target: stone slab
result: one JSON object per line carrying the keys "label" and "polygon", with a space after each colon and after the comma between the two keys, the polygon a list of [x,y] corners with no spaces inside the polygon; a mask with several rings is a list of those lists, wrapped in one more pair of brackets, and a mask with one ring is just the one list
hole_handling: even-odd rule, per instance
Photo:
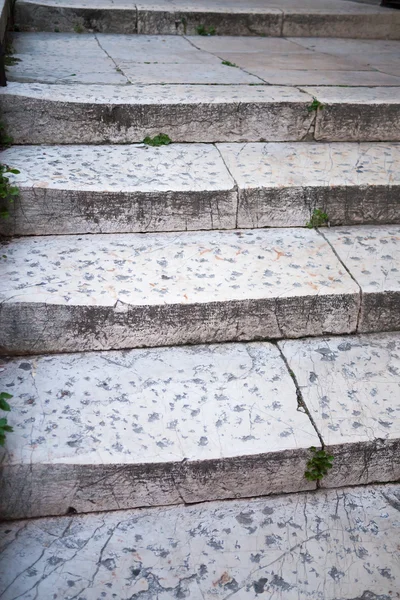
{"label": "stone slab", "polygon": [[4,354],[22,354],[128,348],[135,347],[251,340],[354,332],[359,308],[359,289],[336,258],[329,245],[317,232],[309,230],[271,229],[251,231],[148,234],[114,234],[90,236],[55,236],[15,239],[3,245],[1,252],[4,257],[4,278],[0,285],[0,345]]}
{"label": "stone slab", "polygon": [[122,72],[117,71],[117,67],[111,59],[105,56],[80,59],[74,60],[69,56],[53,54],[38,54],[32,55],[24,54],[12,56],[19,62],[7,68],[7,77],[8,81],[57,84],[89,84],[126,85],[130,81]]}
{"label": "stone slab", "polygon": [[238,228],[303,226],[309,221],[314,209],[320,209],[327,213],[331,225],[377,223],[395,223],[400,221],[399,187],[400,183],[400,145],[395,143],[297,143],[273,143],[217,144],[228,168],[237,183],[239,192]]}
{"label": "stone slab", "polygon": [[315,130],[315,139],[319,141],[393,141],[400,140],[400,109],[399,92],[397,87],[352,88],[334,87],[304,87],[305,91],[315,97],[323,104],[324,108],[317,111]]}
{"label": "stone slab", "polygon": [[400,333],[378,334],[279,342],[280,347],[290,368],[294,372],[302,397],[327,448],[335,457],[332,470],[320,481],[323,487],[338,487],[350,484],[356,485],[379,481],[396,481],[400,479]]}
{"label": "stone slab", "polygon": [[20,195],[9,208],[11,218],[0,220],[0,232],[6,235],[35,235],[81,233],[102,233],[199,230],[204,229],[232,229],[236,228],[237,194],[235,185],[218,151],[213,145],[199,144],[172,144],[158,148],[141,145],[77,146],[15,146],[3,152],[2,159],[4,163],[20,170],[20,174],[9,176],[20,188]]}
{"label": "stone slab", "polygon": [[270,598],[277,600],[395,600],[400,586],[398,560],[400,490],[398,484],[334,490],[261,499],[211,503],[199,506],[160,508],[6,523],[1,526],[1,560],[0,591],[4,600],[42,598],[79,598],[83,600],[126,600],[139,598],[143,600],[172,600],[178,598],[212,600]]}
{"label": "stone slab", "polygon": [[262,81],[272,85],[305,86],[303,85],[334,86],[359,87],[384,86],[400,86],[400,82],[399,69],[393,69],[386,66],[382,68],[382,72],[375,70],[329,70],[325,71],[321,70],[288,70],[282,69],[278,70],[265,68],[253,68],[248,70],[253,74],[258,76]]}
{"label": "stone slab", "polygon": [[362,292],[362,301],[358,329],[362,332],[375,332],[396,330],[400,329],[400,272],[399,268],[400,254],[400,226],[361,226],[350,230],[346,228],[335,228],[324,230],[324,235],[359,285]]}
{"label": "stone slab", "polygon": [[325,2],[317,0],[297,2],[293,1],[242,1],[182,2],[166,0],[142,0],[135,3],[122,0],[114,0],[112,4],[100,0],[95,2],[56,0],[18,0],[16,4],[16,22],[21,29],[53,31],[71,31],[78,26],[83,31],[156,34],[195,34],[199,25],[213,26],[219,35],[310,36],[377,38],[390,38],[399,39],[399,15],[393,10],[370,5],[336,0]]}
{"label": "stone slab", "polygon": [[279,53],[277,52],[271,54],[262,51],[254,52],[223,51],[219,53],[220,57],[228,60],[254,73],[260,70],[295,70],[306,71],[310,70],[331,71],[360,71],[364,70],[368,71],[369,67],[353,61],[351,57],[335,56],[331,56],[326,53],[322,53],[308,51],[297,46],[298,52]]}
{"label": "stone slab", "polygon": [[294,88],[274,86],[212,85],[187,85],[119,86],[27,84],[11,82],[7,87],[0,89],[0,106],[4,124],[13,134],[14,142],[18,144],[78,144],[124,143],[141,142],[147,135],[154,136],[162,132],[168,134],[173,141],[197,142],[267,140],[300,140],[308,137],[315,118],[307,109],[312,100],[311,96]]}
{"label": "stone slab", "polygon": [[[259,78],[238,68],[223,65],[221,60],[218,64],[205,64],[193,63],[175,64],[162,62],[155,64],[139,64],[134,62],[122,60],[117,60],[117,64],[121,71],[132,84],[212,84],[210,85],[219,84],[227,85],[234,84],[258,84],[263,82]],[[386,77],[391,78],[388,74]]]}
{"label": "stone slab", "polygon": [[64,514],[72,506],[79,512],[86,512],[218,499],[257,496],[310,489],[316,486],[304,479],[309,446],[319,446],[319,439],[307,415],[297,408],[296,389],[276,346],[265,343],[165,348],[99,353],[86,353],[19,359],[3,363],[1,376],[3,388],[13,394],[13,407],[8,420],[14,429],[1,453],[2,490],[0,509],[3,519]]}

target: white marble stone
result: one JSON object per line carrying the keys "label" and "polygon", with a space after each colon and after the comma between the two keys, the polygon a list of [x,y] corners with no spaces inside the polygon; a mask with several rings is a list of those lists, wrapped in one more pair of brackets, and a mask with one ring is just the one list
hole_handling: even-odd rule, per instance
{"label": "white marble stone", "polygon": [[315,335],[326,333],[349,333],[355,330],[359,304],[359,290],[322,237],[315,230],[270,229],[255,231],[104,235],[88,236],[57,236],[15,239],[3,245],[1,252],[4,256],[4,277],[0,284],[1,308],[0,344],[4,351],[16,354],[149,346]]}
{"label": "white marble stone", "polygon": [[326,212],[332,225],[385,222],[400,222],[399,186],[400,182],[400,144],[376,143],[297,143],[218,144],[219,149],[230,172],[238,185],[239,193],[238,227],[264,227],[303,226],[309,221],[314,209],[318,208]]}
{"label": "white marble stone", "polygon": [[367,226],[352,228],[333,228],[324,230],[324,234],[341,260],[360,286],[362,293],[362,301],[358,329],[364,332],[388,331],[400,329],[400,226]]}
{"label": "white marble stone", "polygon": [[[80,512],[174,503],[181,499],[191,502],[220,498],[256,496],[315,487],[304,478],[309,446],[319,446],[319,439],[307,415],[298,409],[295,387],[277,348],[269,343],[253,343],[62,355],[18,359],[1,364],[2,388],[13,394],[12,409],[8,419],[15,432],[8,436],[5,449],[0,451],[3,476],[0,513],[9,518],[66,513],[70,505]],[[158,493],[154,483],[157,475],[163,484]],[[115,482],[113,465],[118,467],[120,477]],[[35,478],[35,469],[42,469],[44,475]],[[61,479],[64,493],[58,492]]]}
{"label": "white marble stone", "polygon": [[400,479],[400,334],[396,333],[378,334],[279,342],[280,347],[287,360],[289,367],[293,371],[303,399],[325,444],[335,457],[333,469],[322,480],[321,485],[331,487],[380,481],[394,481]]}
{"label": "white marble stone", "polygon": [[132,84],[161,84],[165,83],[174,84],[246,84],[253,83],[258,84],[262,82],[259,78],[238,68],[230,67],[222,64],[222,60],[217,64],[186,63],[180,64],[176,64],[161,62],[154,64],[139,64],[135,62],[123,60],[117,60],[117,65]]}
{"label": "white marble stone", "polygon": [[6,68],[8,81],[57,84],[89,84],[126,85],[129,81],[123,73],[118,71],[113,61],[106,56],[86,58],[85,54],[78,59],[56,54],[37,54],[32,55],[24,54],[17,54],[13,56],[18,62]]}
{"label": "white marble stone", "polygon": [[0,221],[0,231],[6,234],[46,234],[169,231],[208,229],[233,229],[236,225],[237,194],[234,183],[217,149],[213,145],[197,144],[175,144],[159,147],[140,145],[77,146],[15,146],[3,152],[2,162],[20,170],[20,174],[9,177],[20,189],[19,198],[14,201],[9,219]]}
{"label": "white marble stone", "polygon": [[190,600],[252,600],[259,598],[280,600],[395,600],[400,584],[398,560],[400,490],[397,484],[292,495],[263,499],[212,503],[200,506],[160,508],[7,523],[1,526],[0,594],[3,600],[34,599],[49,600],[53,598],[89,600],[174,600],[181,597]]}
{"label": "white marble stone", "polygon": [[400,141],[400,112],[399,91],[397,87],[324,87],[306,87],[302,88],[309,94],[316,98],[323,104],[323,108],[317,111],[314,137],[319,141]]}
{"label": "white marble stone", "polygon": [[[70,85],[28,84],[11,82],[7,87],[0,89],[0,104],[4,125],[13,132],[14,142],[21,144],[125,143],[140,142],[146,135],[155,136],[161,131],[168,134],[173,141],[199,142],[265,140],[299,140],[307,137],[315,119],[315,115],[306,109],[312,101],[311,96],[295,88],[259,85],[106,85]],[[230,71],[235,69],[228,67],[222,67]]]}
{"label": "white marble stone", "polygon": [[321,70],[293,70],[261,68],[250,68],[246,70],[258,76],[263,81],[272,85],[303,86],[307,85],[330,86],[362,87],[381,86],[400,86],[400,78],[397,72],[393,72],[391,68],[384,66],[381,71],[373,70]]}

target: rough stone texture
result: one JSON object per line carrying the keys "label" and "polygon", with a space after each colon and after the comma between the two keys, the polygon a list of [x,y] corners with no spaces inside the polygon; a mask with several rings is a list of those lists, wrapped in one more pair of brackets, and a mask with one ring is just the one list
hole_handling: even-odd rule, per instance
{"label": "rough stone texture", "polygon": [[324,234],[361,288],[362,298],[358,329],[362,332],[368,332],[391,331],[400,329],[400,273],[399,269],[400,253],[400,226],[361,226],[350,230],[345,228],[324,229]]}
{"label": "rough stone texture", "polygon": [[263,227],[304,226],[309,220],[315,208],[320,209],[327,213],[332,225],[348,224],[400,222],[399,186],[400,182],[400,144],[370,143],[249,143],[245,144],[219,144],[218,147],[230,172],[237,183],[239,192],[238,227]]}
{"label": "rough stone texture", "polygon": [[400,333],[379,334],[279,342],[280,347],[287,360],[289,367],[294,373],[304,401],[329,452],[335,456],[333,469],[320,481],[323,487],[339,487],[344,485],[374,482],[396,481],[400,479]]}
{"label": "rough stone texture", "polygon": [[316,486],[304,478],[309,446],[319,445],[319,439],[307,415],[298,410],[295,386],[276,347],[267,343],[253,343],[66,355],[17,359],[3,364],[2,387],[13,394],[13,409],[8,420],[14,428],[13,436],[8,436],[6,448],[0,451],[3,475],[0,511],[3,517],[12,518],[65,514],[70,506],[82,512],[227,498],[245,497],[311,489]]}
{"label": "rough stone texture", "polygon": [[400,111],[399,92],[396,87],[356,88],[326,87],[305,87],[305,91],[319,100],[323,105],[323,109],[318,109],[315,128],[315,139],[321,141],[393,141],[400,140]]}
{"label": "rough stone texture", "polygon": [[20,175],[9,176],[20,188],[20,195],[9,208],[11,212],[9,220],[0,220],[0,232],[7,235],[171,231],[210,229],[233,229],[236,225],[237,194],[234,183],[217,149],[211,145],[189,145],[173,144],[157,148],[142,145],[120,146],[40,146],[12,147],[1,154],[3,162],[20,170]]}
{"label": "rough stone texture", "polygon": [[360,298],[358,288],[334,255],[327,242],[316,231],[287,229],[250,231],[168,234],[131,234],[84,236],[68,236],[16,239],[3,245],[1,252],[4,256],[4,277],[0,287],[0,345],[5,353],[19,354],[120,348],[305,336],[327,333],[351,333],[355,330]]}
{"label": "rough stone texture", "polygon": [[141,142],[146,135],[154,136],[161,132],[168,134],[173,141],[204,142],[224,141],[299,140],[307,138],[315,118],[307,109],[312,100],[311,96],[294,88],[271,86],[215,85],[211,86],[187,85],[117,86],[28,84],[11,82],[6,88],[0,88],[0,106],[3,121],[8,129],[13,131],[14,142],[18,144],[62,143],[120,143]]}
{"label": "rough stone texture", "polygon": [[214,503],[192,507],[178,507],[129,511],[2,524],[0,542],[2,551],[0,592],[3,600],[13,600],[17,598],[49,600],[53,598],[92,600],[120,600],[227,599],[253,600],[258,597],[279,600],[397,600],[400,590],[398,547],[400,528],[400,489],[398,485],[386,485],[284,496],[264,499]]}
{"label": "rough stone texture", "polygon": [[95,2],[67,0],[16,0],[16,20],[21,29],[71,31],[78,25],[82,30],[104,32],[158,34],[195,34],[199,25],[214,26],[218,35],[311,36],[378,38],[390,38],[399,39],[399,16],[396,11],[366,4],[329,0],[301,0],[272,1],[260,0],[226,1],[222,0],[181,2],[168,0],[141,0],[135,3],[124,0],[115,0],[111,3],[100,0]]}

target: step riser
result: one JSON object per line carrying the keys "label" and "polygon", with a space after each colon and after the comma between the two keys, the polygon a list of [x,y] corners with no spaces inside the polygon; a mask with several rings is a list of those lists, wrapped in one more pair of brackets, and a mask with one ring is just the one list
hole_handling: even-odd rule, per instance
{"label": "step riser", "polygon": [[355,332],[359,307],[359,296],[354,294],[332,296],[288,298],[218,302],[149,306],[131,306],[120,303],[113,307],[67,306],[52,306],[26,303],[2,304],[0,308],[0,354],[12,355],[134,348],[235,341],[243,341],[292,337],[317,336],[326,333],[341,334]]}
{"label": "step riser", "polygon": [[376,141],[400,141],[400,104],[353,104],[345,102],[330,106],[325,104],[323,110],[308,112],[311,99],[304,102],[239,103],[157,104],[95,104],[88,102],[77,103],[26,98],[8,94],[2,96],[0,107],[6,128],[13,133],[14,144],[120,144],[140,142],[147,136],[154,136],[161,132],[167,133],[174,142],[209,142],[296,141],[347,141],[351,142]]}
{"label": "step riser", "polygon": [[43,7],[32,3],[26,4],[20,1],[16,5],[15,21],[20,30],[72,32],[78,27],[83,31],[92,31],[105,33],[195,35],[199,26],[214,27],[218,35],[312,37],[324,37],[386,39],[400,39],[399,27],[400,17],[391,11],[374,14],[335,14],[331,11],[324,14],[295,12],[283,14],[283,10],[273,9],[268,12],[232,12],[147,10],[111,9],[103,10],[99,9]]}
{"label": "step riser", "polygon": [[125,509],[150,506],[164,506],[173,504],[201,502],[219,499],[254,497],[316,489],[316,484],[303,478],[310,451],[300,450],[236,458],[225,458],[221,460],[136,466],[116,464],[108,465],[32,465],[0,468],[0,481],[2,492],[0,503],[0,511],[3,519],[33,518],[48,515],[65,515],[71,506],[79,513]]}
{"label": "step riser", "polygon": [[314,209],[322,210],[329,215],[330,226],[370,224],[394,224],[400,222],[400,186],[385,186],[328,188],[318,187],[307,188],[265,189],[239,192],[239,201],[236,192],[172,192],[159,194],[123,193],[118,194],[35,189],[20,189],[20,195],[12,205],[5,205],[9,211],[9,218],[0,221],[0,234],[5,236],[82,234],[89,233],[130,233],[163,232],[274,227],[303,227],[309,222]]}

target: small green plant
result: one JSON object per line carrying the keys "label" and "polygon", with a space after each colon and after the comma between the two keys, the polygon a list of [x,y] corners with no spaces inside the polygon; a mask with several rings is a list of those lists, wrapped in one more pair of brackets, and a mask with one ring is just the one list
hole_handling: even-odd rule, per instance
{"label": "small green plant", "polygon": [[334,457],[332,455],[328,455],[324,449],[318,450],[314,446],[309,449],[314,455],[308,460],[305,473],[305,478],[310,481],[316,481],[322,479],[328,472],[332,468],[333,464]]}
{"label": "small green plant", "polygon": [[152,138],[148,136],[143,140],[143,143],[149,146],[158,146],[167,145],[172,143],[172,141],[170,137],[166,134],[161,133]]}
{"label": "small green plant", "polygon": [[57,27],[55,27],[54,30],[54,32],[59,33],[60,31],[61,30]]}
{"label": "small green plant", "polygon": [[239,66],[229,61],[225,60],[223,62],[222,60],[222,65],[223,65],[231,67],[237,67]]}
{"label": "small green plant", "polygon": [[17,186],[11,185],[7,176],[10,173],[19,175],[20,171],[3,164],[0,164],[0,203],[1,201],[0,210],[0,218],[8,218],[9,214],[8,204],[13,202],[15,198],[19,195],[19,190]]}
{"label": "small green plant", "polygon": [[206,26],[202,24],[198,26],[196,30],[198,34],[198,35],[205,36],[212,36],[216,34],[216,30],[215,27],[211,26],[207,28]]}
{"label": "small green plant", "polygon": [[75,33],[80,34],[84,32],[84,30],[83,26],[77,23],[77,24],[74,25],[73,29]]}
{"label": "small green plant", "polygon": [[329,222],[329,218],[327,214],[320,209],[314,209],[309,222],[306,223],[306,227],[310,229],[314,228],[319,227],[327,226]]}
{"label": "small green plant", "polygon": [[[7,418],[0,418],[0,446],[4,446],[7,432],[13,432],[13,428],[8,425]],[[0,410],[7,412],[11,410],[10,406],[7,401],[13,396],[5,392],[0,392]]]}
{"label": "small green plant", "polygon": [[4,63],[6,67],[11,66],[13,66],[21,62],[21,59],[13,56],[11,55],[5,55],[4,58]]}
{"label": "small green plant", "polygon": [[310,112],[317,111],[318,109],[322,110],[324,107],[324,105],[314,97],[312,102],[307,108],[308,112]]}

